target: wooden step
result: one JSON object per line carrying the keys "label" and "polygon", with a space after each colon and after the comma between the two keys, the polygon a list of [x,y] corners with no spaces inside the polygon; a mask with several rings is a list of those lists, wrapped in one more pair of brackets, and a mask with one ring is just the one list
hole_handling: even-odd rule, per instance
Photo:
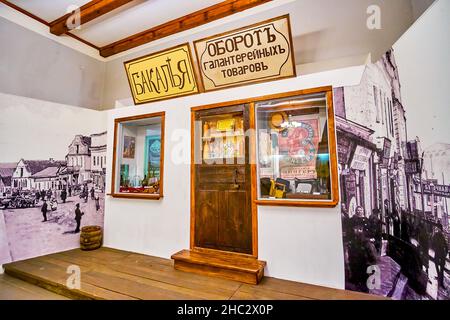
{"label": "wooden step", "polygon": [[172,255],[171,257],[174,261],[174,267],[178,270],[200,274],[224,278],[251,284],[258,284],[262,278],[264,274],[265,261],[260,261],[255,258],[234,253],[221,251],[195,250],[183,250]]}

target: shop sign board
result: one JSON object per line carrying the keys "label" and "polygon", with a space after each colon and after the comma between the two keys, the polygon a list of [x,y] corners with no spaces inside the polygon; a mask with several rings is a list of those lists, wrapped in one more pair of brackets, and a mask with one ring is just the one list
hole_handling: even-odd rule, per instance
{"label": "shop sign board", "polygon": [[419,173],[420,171],[420,164],[419,160],[406,160],[405,163],[405,173],[410,175]]}
{"label": "shop sign board", "polygon": [[384,166],[388,166],[390,157],[391,147],[391,142],[389,139],[385,138],[384,137],[382,156],[382,163]]}
{"label": "shop sign board", "polygon": [[289,15],[285,15],[253,25],[196,41],[194,43],[199,68],[203,85],[205,91],[209,91],[259,82],[269,81],[296,76],[291,32],[290,28]]}
{"label": "shop sign board", "polygon": [[348,209],[349,214],[353,215],[356,210],[356,200],[357,192],[356,175],[353,173],[348,173],[350,174],[343,175],[344,184],[346,201],[346,205]]}
{"label": "shop sign board", "polygon": [[394,155],[392,159],[391,160],[390,165],[390,169],[393,170],[398,170],[398,153],[396,152],[394,152]]}
{"label": "shop sign board", "polygon": [[357,170],[361,171],[365,171],[367,169],[370,157],[371,157],[372,151],[364,147],[358,145],[355,150],[351,164],[351,168]]}
{"label": "shop sign board", "polygon": [[176,47],[168,49],[125,62],[124,64],[128,79],[133,98],[135,104],[140,104],[160,100],[195,94],[199,92],[196,78],[192,62],[189,44],[186,43]]}
{"label": "shop sign board", "polygon": [[347,164],[349,161],[351,152],[353,148],[354,143],[348,138],[344,136],[339,136],[338,134],[338,143],[337,147],[338,157],[339,162],[343,164]]}
{"label": "shop sign board", "polygon": [[417,141],[409,141],[411,142],[407,142],[407,149],[409,156],[411,160],[418,160],[419,158],[418,145]]}
{"label": "shop sign board", "polygon": [[423,189],[425,194],[434,194],[432,195],[443,197],[450,198],[450,185],[442,185],[436,184],[432,186],[430,183],[424,183],[423,185]]}

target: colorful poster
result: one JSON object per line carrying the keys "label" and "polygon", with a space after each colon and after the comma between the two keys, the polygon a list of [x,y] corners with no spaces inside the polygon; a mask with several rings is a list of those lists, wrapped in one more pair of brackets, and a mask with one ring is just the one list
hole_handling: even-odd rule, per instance
{"label": "colorful poster", "polygon": [[145,175],[149,178],[157,177],[159,180],[160,176],[160,168],[161,146],[161,135],[154,135],[152,136],[147,136],[146,139],[145,162]]}
{"label": "colorful poster", "polygon": [[120,186],[125,186],[129,184],[129,165],[127,164],[121,164],[120,173]]}
{"label": "colorful poster", "polygon": [[135,137],[128,136],[124,136],[124,137],[123,158],[132,159],[134,159],[135,155]]}
{"label": "colorful poster", "polygon": [[281,130],[278,135],[278,141],[279,153],[281,157],[280,166],[281,178],[286,179],[292,179],[296,178],[301,179],[313,179],[317,178],[316,166],[316,162],[319,140],[319,123],[318,119],[303,119],[296,121],[291,121],[286,128]]}

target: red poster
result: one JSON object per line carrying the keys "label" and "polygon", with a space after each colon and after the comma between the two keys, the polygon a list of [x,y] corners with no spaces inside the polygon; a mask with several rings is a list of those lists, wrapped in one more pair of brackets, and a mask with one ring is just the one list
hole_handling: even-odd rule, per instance
{"label": "red poster", "polygon": [[316,160],[320,136],[318,119],[309,119],[307,120],[293,121],[289,123],[289,127],[279,132],[278,141],[279,153],[281,157],[280,164],[281,177],[284,179],[292,179],[296,178],[301,179],[313,179],[317,178],[316,165]]}

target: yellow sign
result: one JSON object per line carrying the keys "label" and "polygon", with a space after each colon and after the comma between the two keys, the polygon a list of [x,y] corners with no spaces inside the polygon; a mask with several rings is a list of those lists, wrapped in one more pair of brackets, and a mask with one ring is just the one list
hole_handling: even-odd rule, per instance
{"label": "yellow sign", "polygon": [[217,123],[217,130],[220,131],[230,131],[234,129],[235,123],[235,119],[231,118],[232,119],[228,119],[218,120]]}
{"label": "yellow sign", "polygon": [[135,105],[139,104],[198,93],[199,91],[192,62],[190,51],[189,44],[184,44],[179,46],[125,62],[124,64]]}
{"label": "yellow sign", "polygon": [[194,42],[201,78],[205,91],[210,91],[247,84],[268,81],[296,76],[294,56],[289,20],[289,16],[285,15],[253,25],[200,40]]}

